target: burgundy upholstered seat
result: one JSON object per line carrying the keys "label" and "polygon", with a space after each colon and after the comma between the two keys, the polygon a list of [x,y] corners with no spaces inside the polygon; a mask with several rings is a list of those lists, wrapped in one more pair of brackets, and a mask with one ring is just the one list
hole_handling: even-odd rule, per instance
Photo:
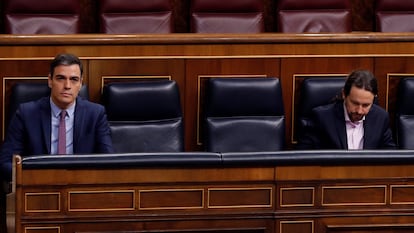
{"label": "burgundy upholstered seat", "polygon": [[136,33],[169,33],[174,32],[173,25],[173,18],[171,0],[100,0],[100,32],[111,34]]}
{"label": "burgundy upholstered seat", "polygon": [[263,0],[191,0],[191,31],[198,33],[259,33],[264,31],[264,19]]}
{"label": "burgundy upholstered seat", "polygon": [[291,33],[339,33],[352,31],[352,26],[351,5],[349,0],[291,0],[277,0],[277,13],[278,31],[282,32]]}
{"label": "burgundy upholstered seat", "polygon": [[406,0],[377,0],[375,5],[376,25],[376,31],[383,32],[414,32],[414,25],[412,22],[414,19],[414,1]]}
{"label": "burgundy upholstered seat", "polygon": [[80,4],[79,0],[44,0],[40,1],[26,0],[4,0],[4,12],[5,32],[8,34],[70,34],[79,33],[80,29]]}

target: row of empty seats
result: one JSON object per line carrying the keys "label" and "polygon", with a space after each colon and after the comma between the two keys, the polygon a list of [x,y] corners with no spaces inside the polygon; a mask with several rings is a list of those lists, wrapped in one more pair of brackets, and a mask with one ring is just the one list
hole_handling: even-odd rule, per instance
{"label": "row of empty seats", "polygon": [[[264,151],[277,151],[285,149],[285,117],[280,80],[276,78],[210,78],[207,83],[203,113],[203,122],[205,150],[212,152],[241,152]],[[106,108],[116,153],[153,152],[184,152],[184,123],[178,86],[175,81],[169,80],[161,81],[148,81],[121,83],[111,83],[104,86],[102,103]],[[302,82],[296,122],[298,133],[308,130],[313,125],[309,117],[312,109],[317,106],[327,104],[333,100],[340,93],[345,81],[345,77],[332,77],[328,78],[307,78]],[[398,108],[395,117],[396,135],[397,143],[401,149],[414,149],[414,106],[411,101],[414,96],[414,78],[402,78],[399,84]],[[49,94],[49,89],[46,84],[18,83],[12,89],[9,114],[13,113],[19,103],[45,96]],[[80,94],[85,98],[89,97],[85,85]]]}
{"label": "row of empty seats", "polygon": [[[10,34],[73,34],[80,33],[81,9],[80,0],[45,1],[41,4],[31,0],[4,0],[4,13],[5,33]],[[98,0],[100,33],[116,34],[133,33],[174,33],[173,2],[169,0]],[[298,0],[274,0],[276,8],[277,31],[289,33],[352,32],[352,17],[351,0],[314,0],[310,1]],[[264,0],[190,0],[190,32],[199,33],[259,33],[264,32],[265,25],[264,20]],[[403,32],[414,31],[414,25],[410,23],[414,18],[414,2],[405,0],[376,0],[375,4],[376,30],[382,32]]]}

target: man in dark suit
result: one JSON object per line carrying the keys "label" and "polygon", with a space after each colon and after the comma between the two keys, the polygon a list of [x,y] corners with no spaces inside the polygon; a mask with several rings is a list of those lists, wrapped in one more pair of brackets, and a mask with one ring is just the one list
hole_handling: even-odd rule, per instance
{"label": "man in dark suit", "polygon": [[66,141],[61,153],[66,154],[99,153],[113,153],[112,143],[109,125],[107,121],[105,109],[102,105],[90,102],[78,96],[80,90],[82,85],[83,73],[83,67],[79,58],[70,54],[58,54],[51,63],[48,84],[51,89],[50,97],[45,97],[38,100],[26,103],[20,105],[12,119],[3,145],[1,149],[1,169],[3,180],[10,181],[11,177],[11,173],[12,155],[17,154],[23,156],[43,154],[58,154],[58,131],[60,114],[64,109],[66,113],[64,119],[66,127],[65,135]]}
{"label": "man in dark suit", "polygon": [[107,121],[105,110],[103,106],[88,101],[78,97],[82,85],[83,73],[83,67],[81,62],[78,57],[70,54],[58,54],[51,63],[48,80],[48,84],[51,89],[50,97],[45,97],[38,100],[26,103],[20,105],[10,122],[9,128],[5,139],[0,151],[1,180],[0,195],[0,232],[6,232],[6,215],[5,210],[6,200],[6,194],[9,190],[9,184],[11,180],[12,160],[12,155],[17,154],[24,156],[42,154],[58,154],[59,119],[63,109],[66,113],[63,118],[65,123],[65,130],[62,126],[62,133],[65,139],[61,144],[61,149],[60,153],[65,154],[100,153],[112,153],[113,151],[109,125]]}
{"label": "man in dark suit", "polygon": [[313,125],[311,129],[299,136],[297,149],[392,149],[396,148],[389,125],[389,117],[386,111],[373,102],[378,93],[377,80],[371,72],[364,70],[358,70],[351,73],[348,77],[343,88],[341,98],[334,103],[317,107],[312,110],[312,119]]}

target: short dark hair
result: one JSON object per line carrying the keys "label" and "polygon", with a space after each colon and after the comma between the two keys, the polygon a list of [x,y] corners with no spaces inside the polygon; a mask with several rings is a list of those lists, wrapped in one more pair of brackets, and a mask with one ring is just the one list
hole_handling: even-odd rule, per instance
{"label": "short dark hair", "polygon": [[75,55],[66,53],[61,53],[63,54],[58,54],[51,63],[50,66],[50,76],[53,77],[54,73],[54,69],[58,66],[63,65],[67,66],[76,64],[79,65],[81,77],[82,79],[83,71],[83,67],[82,63],[79,58]]}
{"label": "short dark hair", "polygon": [[378,92],[378,88],[377,81],[374,75],[370,71],[366,70],[358,70],[351,72],[347,78],[343,89],[345,96],[349,96],[352,86],[363,89],[370,92],[375,96],[377,96]]}

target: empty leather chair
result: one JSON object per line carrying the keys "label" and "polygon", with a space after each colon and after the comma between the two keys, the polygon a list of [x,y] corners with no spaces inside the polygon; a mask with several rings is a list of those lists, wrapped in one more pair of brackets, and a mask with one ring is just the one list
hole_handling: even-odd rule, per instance
{"label": "empty leather chair", "polygon": [[376,29],[376,31],[383,32],[414,32],[414,24],[412,23],[414,19],[414,1],[400,0],[376,0],[375,3]]}
{"label": "empty leather chair", "polygon": [[345,83],[346,76],[341,77],[334,76],[332,77],[315,77],[305,78],[302,83],[300,89],[300,96],[297,109],[296,108],[295,125],[295,134],[299,136],[303,133],[309,130],[313,130],[313,124],[311,118],[312,109],[319,106],[324,105],[331,103],[341,96],[341,92],[343,87]]}
{"label": "empty leather chair", "polygon": [[191,32],[202,33],[257,33],[264,32],[264,5],[263,0],[192,0],[190,9],[191,13],[190,18]]}
{"label": "empty leather chair", "polygon": [[[50,89],[47,82],[43,83],[38,83],[20,82],[22,83],[17,83],[12,87],[8,109],[7,120],[6,122],[8,123],[20,104],[26,102],[36,100],[42,97],[50,95]],[[81,89],[79,93],[79,96],[86,99],[89,99],[89,94],[88,89],[86,85],[82,85]]]}
{"label": "empty leather chair", "polygon": [[153,81],[127,82],[112,83],[105,85],[103,91],[103,102],[106,109],[111,130],[114,149],[116,153],[149,152],[179,152],[184,151],[183,119],[178,86],[175,81],[164,80],[162,81]]}
{"label": "empty leather chair", "polygon": [[404,149],[414,149],[414,105],[413,101],[414,97],[414,77],[408,78],[402,78],[399,83],[398,87],[397,102],[396,106],[397,106],[395,117],[395,123],[396,141],[399,148]]}
{"label": "empty leather chair", "polygon": [[242,152],[265,151],[277,151],[285,148],[285,121],[283,101],[280,80],[277,78],[210,78],[206,86],[205,109],[204,113],[205,117],[205,149],[210,152]]}
{"label": "empty leather chair", "polygon": [[100,29],[101,32],[110,34],[145,33],[170,33],[174,32],[173,25],[173,15],[171,0],[102,0],[99,1]]}
{"label": "empty leather chair", "polygon": [[277,0],[277,13],[278,31],[288,33],[339,33],[352,31],[352,24],[351,5],[350,0],[314,0],[310,1],[302,0]]}
{"label": "empty leather chair", "polygon": [[80,32],[80,0],[58,0],[60,1],[52,0],[36,1],[30,0],[4,0],[4,14],[5,32],[8,34],[74,34]]}

